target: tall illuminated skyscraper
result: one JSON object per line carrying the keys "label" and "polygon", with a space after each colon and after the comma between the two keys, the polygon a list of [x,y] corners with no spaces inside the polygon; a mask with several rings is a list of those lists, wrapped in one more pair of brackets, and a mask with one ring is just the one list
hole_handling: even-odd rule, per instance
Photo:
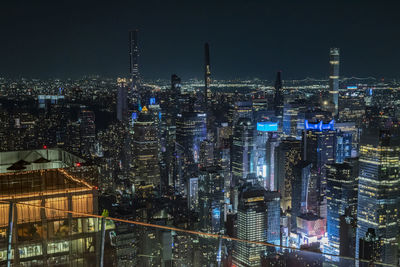
{"label": "tall illuminated skyscraper", "polygon": [[132,80],[132,90],[137,89],[138,84],[139,80],[139,68],[138,61],[139,57],[138,40],[138,31],[136,28],[135,30],[131,30],[129,33],[129,40],[130,48],[129,52],[130,56],[130,72]]}
{"label": "tall illuminated skyscraper", "polygon": [[127,111],[128,103],[127,99],[128,93],[128,84],[127,79],[123,78],[118,78],[117,81],[117,90],[118,88],[117,95],[117,108],[116,106],[117,112],[117,119],[120,121],[124,121],[127,117]]}
{"label": "tall illuminated skyscraper", "polygon": [[346,160],[344,163],[338,164],[327,165],[327,169],[326,173],[327,179],[327,228],[329,243],[327,248],[330,253],[335,255],[339,255],[340,249],[340,216],[345,215],[346,209],[348,213],[347,215],[355,217],[357,213],[357,199],[358,177],[358,158]]}
{"label": "tall illuminated skyscraper", "polygon": [[278,183],[278,187],[281,194],[281,208],[284,210],[291,208],[292,196],[292,188],[296,174],[295,173],[295,166],[300,162],[301,158],[301,141],[294,138],[287,138],[282,140],[277,149],[277,157],[276,157],[278,164],[276,164],[276,179]]}
{"label": "tall illuminated skyscraper", "polygon": [[338,106],[339,84],[339,64],[340,52],[339,48],[331,48],[330,51],[330,56],[329,60],[330,66],[329,87],[329,90],[330,100],[332,103],[332,109],[331,111],[335,117],[338,113]]}
{"label": "tall illuminated skyscraper", "polygon": [[[257,184],[245,184],[241,190],[237,219],[237,237],[241,239],[279,244],[280,240],[280,210],[279,203],[280,201],[278,192],[267,191],[261,186]],[[261,266],[261,258],[263,254],[265,254],[267,248],[265,246],[254,244],[250,244],[243,242],[234,242],[233,262],[235,266],[245,267],[256,266]]]}
{"label": "tall illuminated skyscraper", "polygon": [[148,111],[146,107],[144,107],[137,120],[134,125],[133,148],[133,162],[135,178],[135,182],[143,182],[147,184],[159,185],[160,183],[159,151],[159,142],[158,126],[154,120],[153,117]]}
{"label": "tall illuminated skyscraper", "polygon": [[[358,211],[357,220],[358,224],[357,235],[357,242],[366,236],[369,228],[374,229],[377,237],[380,238],[381,254],[381,258],[382,262],[396,265],[398,261],[399,210],[400,180],[400,138],[399,131],[393,128],[389,129],[375,127],[373,128],[365,129],[361,138],[360,147],[358,206]],[[360,256],[359,244],[357,244],[356,257]]]}
{"label": "tall illuminated skyscraper", "polygon": [[280,123],[280,127],[282,127],[283,113],[284,100],[282,83],[281,72],[282,71],[278,71],[277,74],[275,83],[274,88],[275,86],[274,105],[275,115],[276,115]]}
{"label": "tall illuminated skyscraper", "polygon": [[175,165],[175,178],[174,176],[176,190],[184,195],[185,184],[189,178],[194,177],[197,173],[200,161],[200,148],[201,144],[207,137],[206,122],[207,118],[205,113],[187,112],[177,114],[176,125],[176,137],[175,148],[176,156],[175,158],[177,162]]}
{"label": "tall illuminated skyscraper", "polygon": [[311,123],[306,120],[305,123],[305,129],[303,133],[303,160],[311,162],[313,166],[311,172],[311,176],[309,184],[308,210],[321,217],[326,218],[326,200],[325,196],[326,188],[326,178],[325,173],[327,164],[331,164],[335,163],[336,149],[336,131],[334,128],[334,121],[325,124],[321,121],[318,123]]}
{"label": "tall illuminated skyscraper", "polygon": [[234,185],[238,185],[240,180],[246,178],[251,171],[251,167],[252,155],[254,147],[254,128],[253,124],[251,120],[247,118],[240,118],[235,126],[233,134],[233,143],[232,150],[231,161],[233,180]]}
{"label": "tall illuminated skyscraper", "polygon": [[205,65],[204,73],[205,77],[204,100],[207,106],[211,96],[211,92],[210,88],[211,84],[211,76],[210,63],[209,44],[207,43],[205,43],[204,47]]}

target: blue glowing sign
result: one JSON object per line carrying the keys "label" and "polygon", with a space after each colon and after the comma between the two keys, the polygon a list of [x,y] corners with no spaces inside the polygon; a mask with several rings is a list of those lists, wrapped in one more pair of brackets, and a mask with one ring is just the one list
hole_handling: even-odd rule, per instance
{"label": "blue glowing sign", "polygon": [[155,105],[156,104],[156,100],[153,96],[151,99],[150,97],[149,104],[151,105]]}
{"label": "blue glowing sign", "polygon": [[132,121],[136,120],[137,118],[138,117],[136,112],[132,112],[131,117]]}
{"label": "blue glowing sign", "polygon": [[372,96],[373,92],[371,87],[369,90],[369,96]]}
{"label": "blue glowing sign", "polygon": [[257,122],[257,130],[260,131],[265,132],[278,131],[278,122]]}
{"label": "blue glowing sign", "polygon": [[305,129],[308,130],[316,130],[320,131],[327,130],[335,130],[334,127],[334,120],[331,120],[329,123],[325,124],[321,121],[318,123],[309,123],[308,120],[305,120]]}
{"label": "blue glowing sign", "polygon": [[220,209],[218,208],[214,208],[212,211],[212,217],[216,219],[219,219],[220,217]]}
{"label": "blue glowing sign", "polygon": [[356,86],[347,86],[347,89],[358,89],[358,87]]}

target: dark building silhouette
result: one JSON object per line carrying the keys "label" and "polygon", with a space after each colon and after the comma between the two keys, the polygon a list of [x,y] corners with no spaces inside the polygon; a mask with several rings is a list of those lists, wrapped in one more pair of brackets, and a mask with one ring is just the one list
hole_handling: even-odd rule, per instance
{"label": "dark building silhouette", "polygon": [[371,266],[370,262],[374,262],[379,261],[379,260],[381,256],[380,250],[381,244],[380,246],[381,241],[379,237],[377,237],[374,229],[372,228],[368,228],[364,238],[360,238],[359,241],[359,258],[362,260],[366,260],[369,262],[362,261],[361,260],[359,266],[362,267],[367,267]]}
{"label": "dark building silhouette", "polygon": [[[340,246],[339,247],[339,255],[345,257],[350,257],[355,258],[356,235],[357,223],[355,217],[351,212],[350,208],[345,210],[345,214],[340,216],[339,233],[340,238],[339,241]],[[349,259],[340,258],[340,267],[349,267]]]}

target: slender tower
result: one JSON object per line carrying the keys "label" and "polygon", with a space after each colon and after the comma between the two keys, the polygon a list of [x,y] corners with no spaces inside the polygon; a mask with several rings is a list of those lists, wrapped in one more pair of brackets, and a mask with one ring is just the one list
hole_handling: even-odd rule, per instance
{"label": "slender tower", "polygon": [[329,88],[330,101],[332,102],[332,109],[331,111],[334,117],[338,114],[338,106],[339,74],[339,64],[340,52],[339,48],[331,48],[330,51],[330,57],[329,61],[330,65]]}
{"label": "slender tower", "polygon": [[280,123],[280,127],[282,126],[283,116],[283,108],[284,104],[283,89],[282,84],[281,71],[278,71],[277,74],[275,84],[275,89],[274,104],[275,114],[277,117]]}
{"label": "slender tower", "polygon": [[208,102],[211,97],[211,92],[210,88],[211,80],[210,61],[209,48],[209,44],[207,43],[206,42],[204,46],[205,58],[205,68],[204,73],[205,77],[205,81],[204,100],[205,104],[208,105]]}
{"label": "slender tower", "polygon": [[139,79],[139,71],[138,60],[139,56],[138,43],[138,31],[136,28],[135,30],[131,30],[129,33],[129,43],[130,47],[129,51],[130,57],[130,73],[132,80],[132,89],[133,93],[138,91]]}

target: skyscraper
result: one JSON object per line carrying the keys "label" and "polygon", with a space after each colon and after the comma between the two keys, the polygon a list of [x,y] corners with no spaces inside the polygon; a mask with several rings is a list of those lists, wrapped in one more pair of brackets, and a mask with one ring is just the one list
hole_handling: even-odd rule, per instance
{"label": "skyscraper", "polygon": [[327,248],[330,253],[335,255],[339,255],[340,249],[340,216],[345,215],[345,211],[348,210],[348,216],[356,216],[357,212],[358,167],[358,159],[350,159],[345,161],[345,163],[328,165],[326,174],[327,178],[327,228],[329,243]]}
{"label": "skyscraper", "polygon": [[162,107],[161,109],[163,113],[162,120],[161,122],[163,127],[164,148],[162,149],[163,159],[165,163],[166,167],[165,174],[169,185],[173,185],[173,178],[174,162],[173,155],[175,150],[176,132],[176,123],[177,115],[179,112],[179,105],[178,101],[181,91],[181,79],[174,73],[171,77],[171,89],[167,93],[166,101],[162,103]]}
{"label": "skyscraper", "polygon": [[194,177],[197,173],[200,161],[200,147],[202,142],[207,138],[206,123],[207,118],[205,113],[187,112],[177,114],[176,129],[176,140],[175,144],[176,160],[178,164],[175,165],[175,187],[177,191],[183,194],[186,187],[187,179]]}
{"label": "skyscraper", "polygon": [[138,85],[139,77],[139,68],[138,61],[139,57],[138,42],[138,31],[136,28],[135,30],[131,30],[129,33],[129,40],[130,48],[129,52],[130,56],[130,72],[132,80],[132,89],[137,89],[136,86]]}
{"label": "skyscraper", "polygon": [[326,186],[326,177],[325,175],[326,165],[335,163],[336,151],[335,153],[336,132],[334,128],[334,121],[325,124],[321,121],[318,123],[309,123],[306,119],[305,124],[305,129],[303,133],[303,159],[312,163],[313,167],[311,171],[311,178],[309,190],[309,195],[307,207],[310,212],[312,212],[321,217],[326,218],[326,200],[325,196]]}
{"label": "skyscraper", "polygon": [[224,231],[223,221],[224,207],[224,183],[227,172],[218,167],[210,167],[204,168],[200,171],[198,180],[199,214],[200,229],[206,232],[219,233],[223,233]]}
{"label": "skyscraper", "polygon": [[331,106],[333,110],[330,110],[335,117],[338,113],[338,106],[339,84],[339,62],[340,52],[339,48],[331,48],[330,51],[330,56],[329,60],[330,66],[329,87],[330,102],[332,102]]}
{"label": "skyscraper", "polygon": [[145,106],[140,114],[138,119],[134,125],[133,148],[133,162],[135,178],[135,182],[143,182],[147,184],[160,185],[159,152],[159,142],[158,128],[152,115],[150,114]]}
{"label": "skyscraper", "polygon": [[211,92],[210,88],[211,82],[211,76],[210,63],[209,44],[207,43],[205,43],[204,47],[205,65],[204,73],[205,77],[204,99],[205,104],[208,105],[208,103],[211,97]]}
{"label": "skyscraper", "polygon": [[292,188],[295,177],[295,166],[300,162],[301,158],[301,141],[294,138],[286,138],[288,139],[283,139],[276,150],[277,154],[276,175],[276,179],[278,183],[278,187],[281,194],[281,208],[284,210],[291,208],[292,194]]}
{"label": "skyscraper", "polygon": [[280,127],[282,127],[283,113],[284,100],[282,83],[281,72],[282,71],[278,71],[277,74],[275,83],[274,87],[275,89],[274,102],[274,106],[275,114],[279,121],[280,125]]}
{"label": "skyscraper", "polygon": [[240,180],[246,178],[251,171],[251,167],[252,155],[254,147],[254,137],[253,139],[254,131],[254,127],[250,119],[246,118],[240,118],[235,126],[233,134],[233,143],[232,150],[231,161],[233,180],[234,185],[238,185]]}
{"label": "skyscraper", "polygon": [[117,81],[117,90],[118,88],[117,95],[117,105],[116,109],[117,109],[117,118],[119,121],[123,121],[127,118],[127,114],[128,100],[127,102],[128,90],[127,79],[123,78],[118,78]]}
{"label": "skyscraper", "polygon": [[[358,206],[358,213],[357,220],[358,224],[357,235],[357,241],[365,237],[369,228],[374,229],[376,236],[380,238],[381,254],[381,260],[386,263],[397,264],[398,256],[399,212],[400,176],[400,139],[399,130],[392,128],[386,129],[385,128],[373,128],[365,129],[361,138],[360,147]],[[361,256],[361,251],[357,250],[356,257]],[[358,250],[361,244],[357,244]]]}
{"label": "skyscraper", "polygon": [[79,116],[80,123],[81,145],[81,154],[87,157],[90,156],[91,152],[93,152],[96,137],[95,122],[95,115],[93,111],[87,110],[82,110]]}
{"label": "skyscraper", "polygon": [[[249,183],[244,185],[244,187],[241,191],[238,211],[237,228],[238,226],[237,237],[241,239],[279,244],[280,228],[280,223],[279,192],[266,191],[262,186],[255,184],[253,185]],[[261,256],[266,252],[266,247],[261,245],[251,244],[240,242],[234,242],[233,263],[237,266],[244,267],[257,266],[261,266]]]}

